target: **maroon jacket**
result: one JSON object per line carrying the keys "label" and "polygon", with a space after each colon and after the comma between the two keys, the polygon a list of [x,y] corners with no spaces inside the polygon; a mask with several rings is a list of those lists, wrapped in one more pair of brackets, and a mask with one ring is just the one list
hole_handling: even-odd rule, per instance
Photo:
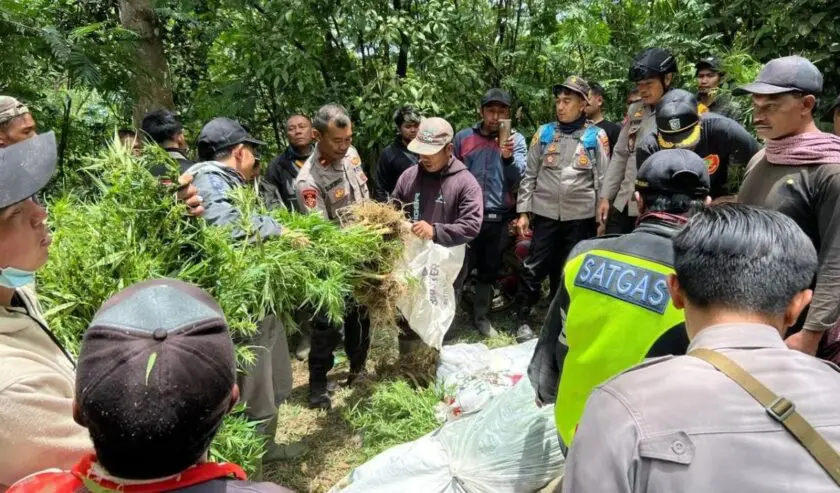
{"label": "maroon jacket", "polygon": [[415,165],[407,169],[399,178],[393,193],[393,197],[403,203],[406,212],[412,221],[425,221],[433,225],[434,231],[434,242],[446,247],[450,247],[465,244],[473,240],[479,233],[483,217],[483,196],[479,184],[463,163],[453,157],[447,165],[438,173],[429,173],[422,169],[422,165]]}

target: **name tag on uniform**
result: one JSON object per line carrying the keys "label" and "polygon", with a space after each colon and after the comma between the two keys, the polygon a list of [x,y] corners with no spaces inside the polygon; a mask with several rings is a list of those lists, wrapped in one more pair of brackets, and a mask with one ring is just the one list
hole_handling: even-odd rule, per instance
{"label": "name tag on uniform", "polygon": [[592,254],[587,254],[578,272],[574,282],[576,286],[598,292],[655,312],[660,314],[664,313],[670,301],[670,296],[667,286],[666,275],[661,273],[623,262]]}

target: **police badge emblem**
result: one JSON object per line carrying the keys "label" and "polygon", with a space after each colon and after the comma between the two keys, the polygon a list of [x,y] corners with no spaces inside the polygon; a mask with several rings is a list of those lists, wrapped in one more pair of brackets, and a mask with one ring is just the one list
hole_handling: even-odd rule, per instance
{"label": "police badge emblem", "polygon": [[681,124],[679,118],[669,119],[669,124],[670,128],[672,131],[676,131],[680,129],[681,128]]}

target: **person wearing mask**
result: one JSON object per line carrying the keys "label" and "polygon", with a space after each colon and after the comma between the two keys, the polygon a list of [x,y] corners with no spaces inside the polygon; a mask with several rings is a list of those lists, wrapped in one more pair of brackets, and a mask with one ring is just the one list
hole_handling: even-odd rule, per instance
{"label": "person wearing mask", "polygon": [[236,464],[208,461],[208,450],[224,419],[239,400],[234,347],[222,310],[213,298],[195,286],[171,278],[137,283],[115,294],[100,307],[86,330],[79,357],[71,417],[89,432],[95,450],[83,456],[66,470],[47,470],[23,479],[9,489],[9,493],[137,491],[160,492],[176,491],[234,493],[241,492],[292,493],[276,484],[248,482],[243,470]]}
{"label": "person wearing mask", "polygon": [[280,205],[291,211],[301,211],[297,198],[294,183],[303,165],[312,153],[314,148],[313,141],[314,137],[312,124],[308,116],[301,114],[295,114],[288,118],[286,125],[286,129],[289,145],[283,153],[273,159],[268,166],[264,180],[275,189],[279,198]]}
{"label": "person wearing mask", "polygon": [[74,422],[72,416],[75,374],[75,361],[48,327],[34,290],[35,274],[47,261],[52,238],[46,225],[47,211],[35,197],[48,183],[55,172],[57,160],[55,136],[52,132],[36,136],[32,130],[30,137],[0,148],[0,285],[0,357],[4,363],[0,373],[0,491],[4,491],[13,483],[35,472],[52,467],[70,468],[84,455],[92,451],[92,445],[85,430]]}
{"label": "person wearing mask", "polygon": [[730,190],[729,177],[730,167],[744,167],[760,149],[758,142],[737,122],[729,118],[713,113],[699,114],[697,100],[693,94],[681,89],[672,89],[660,100],[656,107],[656,130],[643,138],[636,151],[636,163],[641,166],[648,157],[662,149],[681,148],[691,150],[703,158],[707,165],[711,180],[710,196],[714,199],[736,194],[738,190]]}
{"label": "person wearing mask", "polygon": [[598,82],[593,82],[589,84],[590,88],[587,105],[585,110],[587,119],[605,131],[609,140],[609,151],[611,156],[618,139],[622,126],[619,124],[611,122],[605,119],[603,112],[604,98],[604,89]]}
{"label": "person wearing mask", "polygon": [[482,227],[478,235],[470,244],[470,252],[473,257],[477,273],[473,303],[472,321],[476,329],[484,336],[491,337],[497,334],[489,320],[488,315],[494,294],[494,285],[502,263],[503,254],[510,242],[509,223],[515,216],[515,201],[514,196],[527,164],[527,146],[524,136],[512,129],[506,142],[499,142],[500,120],[506,120],[509,124],[511,99],[507,92],[498,88],[492,88],[482,97],[480,111],[482,120],[471,127],[459,131],[454,138],[454,156],[465,164],[481,186],[484,200],[484,211]]}
{"label": "person wearing mask", "polygon": [[808,237],[794,221],[779,212],[737,204],[725,204],[706,209],[694,216],[673,240],[674,273],[668,276],[668,291],[674,307],[684,313],[689,346],[687,354],[651,359],[598,386],[590,395],[566,463],[563,492],[588,493],[703,492],[837,492],[840,485],[840,375],[836,366],[789,349],[783,341],[786,328],[794,322],[813,295],[809,288],[817,266],[817,254]]}
{"label": "person wearing mask", "polygon": [[398,180],[404,171],[417,164],[419,156],[407,148],[408,144],[417,136],[421,117],[412,106],[407,105],[397,109],[394,113],[393,120],[396,126],[396,136],[394,142],[387,146],[380,156],[376,171],[375,200],[385,203],[391,196]]}
{"label": "person wearing mask", "polygon": [[[241,214],[229,194],[233,189],[246,186],[260,176],[259,150],[265,143],[252,137],[241,124],[231,119],[220,117],[212,120],[203,127],[198,138],[198,156],[202,161],[189,168],[188,173],[194,175],[194,185],[203,198],[205,211],[202,217],[211,226],[233,226],[232,235],[235,239],[244,239],[247,234],[239,225]],[[272,313],[258,323],[257,333],[246,344],[254,348],[255,361],[237,376],[242,399],[247,405],[246,414],[250,420],[259,422],[258,432],[267,438],[263,463],[270,463],[285,458],[293,449],[280,447],[274,442],[277,425],[279,405],[287,399],[292,389],[292,371],[287,339],[281,316]],[[254,234],[265,240],[286,233],[285,229],[269,215],[255,215],[250,218]]]}
{"label": "person wearing mask", "polygon": [[552,303],[527,372],[540,404],[555,403],[556,423],[562,446],[574,448],[573,439],[588,396],[595,387],[646,358],[671,354],[683,354],[688,344],[685,334],[683,314],[672,306],[666,283],[667,276],[674,272],[672,239],[691,215],[702,209],[709,203],[709,178],[704,161],[690,150],[662,150],[647,160],[638,173],[635,193],[641,214],[638,228],[629,234],[589,240],[580,243],[569,256],[558,293]]}
{"label": "person wearing mask", "polygon": [[[166,151],[170,157],[179,164],[181,173],[184,173],[195,163],[187,157],[187,146],[182,124],[171,111],[164,109],[158,109],[145,114],[141,123],[141,129],[146,136]],[[159,165],[150,170],[154,176],[163,176],[166,172],[166,166]]]}
{"label": "person wearing mask", "polygon": [[[420,156],[420,164],[409,168],[399,177],[392,196],[401,203],[412,224],[412,232],[418,237],[446,247],[453,247],[467,244],[477,236],[481,227],[483,211],[483,199],[479,184],[463,163],[454,157],[452,140],[454,132],[450,124],[442,118],[426,118],[420,123],[417,136],[408,144],[408,149]],[[407,353],[419,338],[406,324],[401,322],[399,340],[401,353]],[[459,299],[467,271],[468,262],[465,257],[464,265],[454,283],[455,299]]]}
{"label": "person wearing mask", "polygon": [[649,48],[635,56],[629,72],[629,79],[636,84],[642,99],[628,108],[628,123],[623,127],[607,170],[599,200],[597,219],[602,226],[599,233],[622,234],[632,231],[638,215],[637,205],[633,199],[633,188],[637,169],[636,156],[636,147],[644,136],[651,132],[655,127],[655,106],[672,86],[674,75],[678,70],[676,59],[669,51],[661,48]]}
{"label": "person wearing mask", "polygon": [[597,227],[595,220],[598,193],[605,168],[609,161],[609,141],[605,131],[586,119],[587,98],[591,91],[586,81],[577,76],[571,76],[553,88],[556,104],[556,122],[543,125],[536,132],[531,142],[526,171],[520,185],[517,208],[520,215],[516,223],[517,233],[523,237],[531,227],[533,232],[528,256],[522,265],[517,296],[518,310],[516,340],[521,343],[535,337],[529,323],[530,315],[541,294],[543,281],[547,276],[551,276],[552,294],[557,289],[562,268],[570,251],[581,241],[595,236]]}
{"label": "person wearing mask", "polygon": [[[315,149],[302,168],[295,182],[296,191],[302,212],[318,214],[331,221],[340,222],[341,211],[349,206],[369,199],[368,180],[358,153],[352,145],[353,133],[353,124],[345,108],[336,104],[327,104],[319,109],[313,120],[316,142]],[[309,408],[329,410],[332,404],[328,388],[328,372],[334,367],[334,352],[342,337],[342,326],[331,323],[323,314],[316,314],[311,325],[311,348],[308,361],[309,369]],[[366,308],[348,300],[343,327],[345,349],[350,365],[349,375],[345,385],[350,386],[364,380],[368,353],[370,346],[370,319]]]}
{"label": "person wearing mask", "polygon": [[840,223],[837,219],[840,215],[840,137],[819,131],[814,121],[816,98],[822,92],[823,76],[811,62],[799,56],[776,58],[766,64],[754,82],[737,90],[752,95],[754,122],[758,135],[766,141],[766,148],[754,156],[748,167],[738,198],[742,203],[766,207],[787,214],[805,231],[817,250],[819,261],[810,307],[792,327],[786,340],[787,346],[814,355],[825,332],[837,326],[840,321]]}
{"label": "person wearing mask", "polygon": [[708,56],[699,60],[695,65],[698,87],[697,100],[701,104],[703,109],[701,113],[709,111],[731,119],[737,121],[741,119],[741,113],[739,109],[732,99],[727,93],[722,91],[721,87],[725,74],[722,70],[722,65],[720,60],[714,56]]}

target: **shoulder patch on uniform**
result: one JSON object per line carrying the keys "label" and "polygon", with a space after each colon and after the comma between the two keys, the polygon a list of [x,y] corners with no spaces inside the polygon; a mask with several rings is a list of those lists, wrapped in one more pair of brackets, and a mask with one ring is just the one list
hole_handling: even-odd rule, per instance
{"label": "shoulder patch on uniform", "polygon": [[303,198],[304,203],[308,209],[314,209],[317,205],[317,197],[318,193],[316,189],[312,188],[307,188],[302,190],[301,194]]}
{"label": "shoulder patch on uniform", "polygon": [[530,145],[533,146],[537,144],[538,143],[542,128],[540,127],[534,134],[531,141]]}
{"label": "shoulder patch on uniform", "polygon": [[593,254],[587,254],[578,271],[574,281],[576,286],[604,294],[660,314],[664,313],[670,301],[670,295],[667,288],[666,275],[661,273],[616,260]]}

